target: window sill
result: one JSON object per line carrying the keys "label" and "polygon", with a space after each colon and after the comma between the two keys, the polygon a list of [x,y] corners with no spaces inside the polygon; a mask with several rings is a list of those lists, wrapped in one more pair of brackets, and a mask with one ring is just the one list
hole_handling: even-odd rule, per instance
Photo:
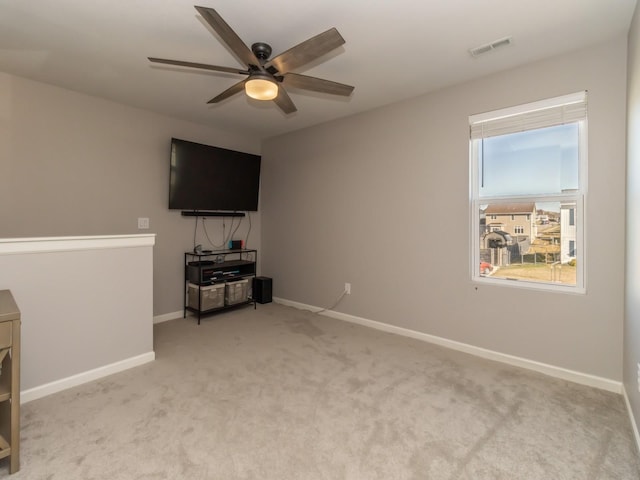
{"label": "window sill", "polygon": [[550,282],[532,282],[524,280],[504,278],[497,278],[481,276],[474,276],[472,279],[472,283],[477,286],[481,285],[490,286],[494,286],[510,288],[518,288],[537,291],[556,293],[580,295],[586,295],[586,288],[579,286],[575,286]]}

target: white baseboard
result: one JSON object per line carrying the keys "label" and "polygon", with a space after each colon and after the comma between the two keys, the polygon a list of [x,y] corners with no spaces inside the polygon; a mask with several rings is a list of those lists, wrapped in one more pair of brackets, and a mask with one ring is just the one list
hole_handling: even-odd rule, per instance
{"label": "white baseboard", "polygon": [[182,310],[179,311],[173,312],[172,312],[156,316],[153,317],[153,324],[161,323],[167,321],[179,318],[182,318],[184,314]]}
{"label": "white baseboard", "polygon": [[572,382],[620,394],[624,391],[622,382],[612,380],[535,361],[490,350],[432,335],[359,317],[330,310],[324,312],[321,308],[281,298],[273,297],[274,302],[284,305],[321,314],[333,318],[416,339],[473,355],[527,369]]}
{"label": "white baseboard", "polygon": [[626,406],[629,416],[633,432],[638,453],[640,453],[640,434],[631,406],[626,389],[623,384],[623,394]]}
{"label": "white baseboard", "polygon": [[23,391],[21,393],[20,403],[23,404],[61,391],[70,388],[120,372],[155,360],[155,352],[151,351],[146,353],[107,365],[74,375]]}

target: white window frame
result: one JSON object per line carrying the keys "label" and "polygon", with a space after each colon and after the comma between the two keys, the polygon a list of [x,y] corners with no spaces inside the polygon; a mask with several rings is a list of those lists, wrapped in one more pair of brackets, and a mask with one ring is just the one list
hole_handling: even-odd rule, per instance
{"label": "white window frame", "polygon": [[[471,256],[471,280],[478,283],[559,292],[582,294],[586,293],[586,276],[585,259],[587,255],[586,227],[587,185],[587,126],[586,103],[587,91],[474,115],[469,116],[470,132],[470,190]],[[479,271],[480,259],[480,205],[489,204],[531,202],[562,202],[575,201],[576,243],[576,285],[571,285],[549,282],[538,282],[481,276]],[[578,123],[579,140],[578,187],[577,191],[548,195],[490,196],[480,196],[479,187],[478,154],[480,141],[477,137],[477,128],[483,124],[496,120],[508,125],[511,121],[512,126],[522,118],[529,125],[519,130],[513,130],[509,133],[568,123]],[[554,112],[560,109],[560,120],[532,127],[530,117],[544,117],[545,112]],[[582,104],[583,114],[576,120],[572,115],[571,106]],[[568,113],[565,118],[563,107],[568,107]]]}

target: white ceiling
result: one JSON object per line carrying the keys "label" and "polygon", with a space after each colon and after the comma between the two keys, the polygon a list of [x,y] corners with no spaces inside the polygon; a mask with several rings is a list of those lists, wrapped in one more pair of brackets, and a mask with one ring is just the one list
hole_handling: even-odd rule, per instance
{"label": "white ceiling", "polygon": [[[189,2],[176,0],[0,0],[0,70],[5,72],[203,124],[265,138],[382,106],[490,73],[595,44],[627,31],[637,0],[317,0],[312,3],[300,0],[198,0],[198,5],[214,8],[248,45],[262,40],[273,47],[273,56],[331,27],[337,27],[347,44],[297,72],[356,86],[350,98],[288,90],[299,111],[286,116],[271,102],[257,102],[239,94],[215,106],[206,102],[244,77],[151,64],[146,57],[151,56],[233,67],[244,67],[222,43]],[[468,49],[511,35],[514,44],[475,59],[469,55]]]}

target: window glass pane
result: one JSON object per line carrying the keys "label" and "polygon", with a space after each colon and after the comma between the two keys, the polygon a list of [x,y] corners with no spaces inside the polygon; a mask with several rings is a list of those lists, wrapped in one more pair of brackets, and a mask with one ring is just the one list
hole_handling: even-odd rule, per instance
{"label": "window glass pane", "polygon": [[570,225],[570,212],[576,210],[576,202],[568,200],[563,202],[486,203],[479,207],[479,275],[487,277],[576,286],[576,225]]}
{"label": "window glass pane", "polygon": [[486,138],[478,140],[479,169],[478,174],[480,196],[524,195],[533,194],[555,194],[578,189],[579,135],[578,123],[569,124]]}

